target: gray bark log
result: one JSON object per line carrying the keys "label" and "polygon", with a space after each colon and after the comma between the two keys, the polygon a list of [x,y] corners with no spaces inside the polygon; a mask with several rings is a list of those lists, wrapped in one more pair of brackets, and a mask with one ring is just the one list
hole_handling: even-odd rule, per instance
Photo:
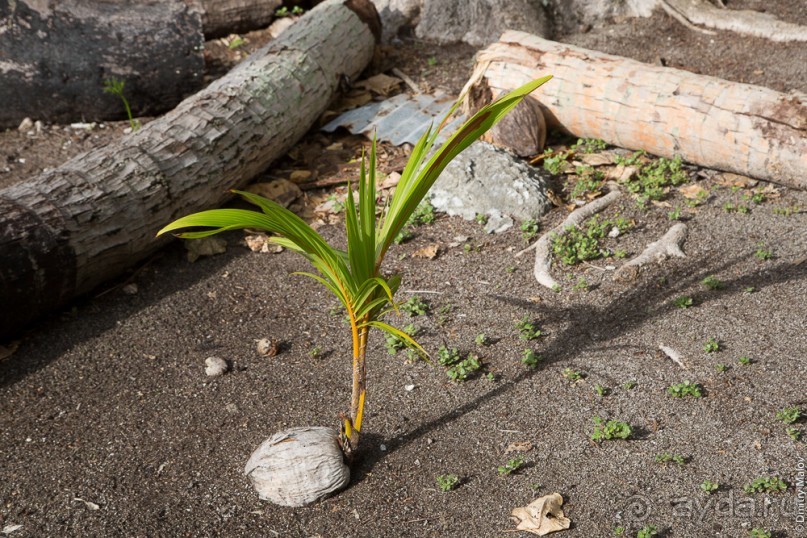
{"label": "gray bark log", "polygon": [[234,33],[242,33],[266,27],[273,21],[275,12],[282,4],[282,0],[199,0],[202,7],[202,21],[205,37],[214,38],[228,35]]}
{"label": "gray bark log", "polygon": [[676,155],[691,163],[778,183],[800,189],[807,189],[807,95],[797,92],[785,94],[762,87],[738,83],[670,68],[656,66],[551,41],[520,32],[506,32],[498,42],[477,54],[477,65],[470,83],[469,100],[484,99],[468,105],[474,108],[485,105],[484,101],[536,78],[551,74],[555,77],[543,86],[539,96],[548,128],[558,127],[578,137],[597,138],[620,147],[639,150],[670,158]]}
{"label": "gray bark log", "polygon": [[8,336],[36,317],[113,278],[166,243],[153,237],[161,226],[185,214],[221,205],[229,196],[226,190],[243,186],[301,138],[332,100],[343,77],[356,78],[372,59],[378,17],[368,0],[328,0],[301,18],[292,28],[201,92],[180,103],[177,108],[117,142],[79,156],[59,168],[0,191],[0,329],[0,338]]}
{"label": "gray bark log", "polygon": [[17,0],[0,4],[0,128],[15,127],[26,117],[53,122],[126,118],[125,108],[117,96],[103,93],[104,79],[115,77],[125,81],[125,94],[136,116],[152,115],[169,110],[183,98],[202,88],[204,69],[203,49],[204,41],[199,10],[179,0],[131,2],[122,4],[108,0],[96,2],[77,0],[46,2],[35,0]]}

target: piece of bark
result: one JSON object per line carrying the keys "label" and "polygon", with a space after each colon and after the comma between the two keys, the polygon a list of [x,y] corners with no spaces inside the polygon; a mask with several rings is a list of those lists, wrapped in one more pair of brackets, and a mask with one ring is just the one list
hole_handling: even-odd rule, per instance
{"label": "piece of bark", "polygon": [[474,108],[484,106],[491,99],[532,79],[551,74],[555,77],[541,89],[541,103],[548,128],[558,127],[580,138],[598,138],[617,146],[639,150],[670,158],[676,155],[691,163],[775,182],[795,188],[807,189],[807,95],[796,92],[785,94],[762,87],[736,83],[670,68],[649,65],[632,60],[555,42],[521,32],[509,31],[496,43],[477,54],[477,64],[485,66],[483,75],[474,79],[468,93],[470,99],[483,99],[470,105]]}
{"label": "piece of bark", "polygon": [[371,61],[376,40],[367,21],[356,14],[355,6],[367,8],[368,0],[327,0],[305,15],[277,41],[271,42],[227,74],[162,117],[115,142],[82,155],[56,169],[0,191],[0,305],[0,339],[12,334],[36,317],[118,275],[166,243],[153,237],[160,227],[182,215],[219,206],[231,196],[227,189],[241,187],[296,143],[329,105],[344,77],[356,78]]}
{"label": "piece of bark", "polygon": [[696,27],[701,26],[718,30],[726,30],[756,37],[760,37],[779,42],[807,42],[807,27],[781,20],[769,14],[750,10],[740,10],[720,8],[704,0],[659,0],[662,7],[673,16],[678,15]]}
{"label": "piece of bark", "polygon": [[202,13],[202,20],[204,35],[209,39],[226,36],[235,33],[242,33],[263,28],[269,26],[275,17],[275,11],[283,4],[282,0],[198,0],[201,5]]}
{"label": "piece of bark", "polygon": [[0,2],[0,104],[0,128],[16,127],[26,117],[53,122],[95,121],[127,118],[125,108],[118,96],[103,93],[104,81],[113,77],[125,81],[124,93],[135,116],[153,115],[169,110],[184,98],[202,87],[204,71],[204,42],[200,9],[180,0],[150,0],[139,2],[87,2],[83,0],[65,0],[57,2],[44,2],[36,0],[17,0],[13,2]]}
{"label": "piece of bark", "polygon": [[573,211],[562,223],[543,235],[532,245],[516,254],[519,257],[530,250],[535,249],[534,275],[538,283],[550,289],[558,289],[559,283],[550,275],[551,261],[551,243],[554,238],[567,233],[567,228],[579,226],[584,221],[607,207],[621,196],[621,192],[615,187],[609,193]]}
{"label": "piece of bark", "polygon": [[668,230],[660,240],[649,244],[640,255],[627,262],[615,271],[612,278],[617,281],[631,281],[637,278],[642,267],[647,264],[653,262],[660,262],[670,257],[686,257],[681,247],[687,236],[687,226],[683,223],[677,223]]}

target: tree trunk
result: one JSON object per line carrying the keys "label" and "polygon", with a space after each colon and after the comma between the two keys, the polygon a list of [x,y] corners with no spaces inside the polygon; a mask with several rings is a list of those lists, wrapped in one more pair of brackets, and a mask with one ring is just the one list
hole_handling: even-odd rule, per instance
{"label": "tree trunk", "polygon": [[667,157],[679,155],[686,161],[706,167],[728,171],[807,190],[807,95],[795,92],[784,94],[762,87],[736,83],[670,68],[654,66],[619,57],[558,43],[520,32],[506,32],[499,41],[477,55],[475,72],[467,86],[471,109],[478,109],[500,93],[511,90],[532,79],[551,74],[555,77],[542,88],[540,98],[548,128],[559,127],[578,137],[600,138],[610,144]]}
{"label": "tree trunk", "polygon": [[124,92],[136,116],[152,115],[169,110],[183,98],[202,87],[204,70],[202,22],[199,10],[180,0],[129,2],[69,0],[46,2],[35,0],[17,0],[13,2],[0,2],[0,120],[0,128],[15,127],[26,117],[53,122],[126,118],[125,108],[119,98],[103,92],[104,81],[113,77],[126,81]]}
{"label": "tree trunk", "polygon": [[226,189],[241,187],[289,149],[310,128],[335,95],[343,77],[356,78],[373,58],[377,15],[368,0],[328,0],[301,18],[293,27],[204,90],[179,104],[177,108],[119,141],[77,157],[62,166],[23,183],[0,190],[0,300],[0,337],[8,336],[34,318],[116,276],[166,243],[153,237],[161,226],[185,214],[218,206],[230,197]]}
{"label": "tree trunk", "polygon": [[282,4],[282,0],[200,0],[202,8],[202,22],[205,36],[209,39],[228,35],[234,33],[242,33],[266,27],[273,21],[275,12]]}

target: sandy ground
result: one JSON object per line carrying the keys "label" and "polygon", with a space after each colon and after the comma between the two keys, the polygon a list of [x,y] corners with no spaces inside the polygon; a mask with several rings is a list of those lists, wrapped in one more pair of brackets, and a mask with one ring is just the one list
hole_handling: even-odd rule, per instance
{"label": "sandy ground", "polygon": [[[306,509],[279,508],[258,500],[241,471],[251,451],[272,432],[296,425],[336,425],[336,412],[347,409],[350,390],[349,336],[333,300],[311,280],[288,275],[306,267],[293,253],[263,254],[248,251],[240,234],[230,234],[227,253],[189,263],[178,241],[128,276],[32,328],[11,357],[0,361],[0,529],[15,537],[64,536],[479,536],[513,536],[509,511],[551,491],[562,493],[573,528],[557,536],[580,537],[610,536],[620,526],[632,535],[648,524],[667,537],[745,536],[756,526],[786,537],[807,536],[797,519],[797,480],[807,455],[804,441],[792,441],[776,412],[797,405],[806,412],[807,193],[779,187],[758,204],[744,199],[754,187],[732,190],[714,176],[691,169],[692,182],[710,192],[706,203],[691,209],[679,192],[670,193],[669,206],[641,210],[628,195],[603,214],[632,220],[634,228],[604,245],[633,256],[669,229],[668,211],[678,206],[689,229],[685,257],[649,269],[634,283],[615,283],[610,276],[625,260],[613,256],[570,267],[555,264],[553,274],[564,286],[556,293],[534,283],[531,256],[514,257],[527,244],[516,229],[491,237],[478,224],[445,217],[415,230],[415,239],[390,251],[387,268],[405,275],[400,299],[418,296],[431,306],[427,316],[392,318],[394,325],[416,324],[422,344],[433,354],[441,344],[479,355],[484,373],[460,384],[450,382],[442,367],[387,354],[382,337],[371,338],[365,442],[348,490]],[[704,43],[663,17],[596,28],[569,41],[654,62],[657,49],[673,65],[734,79],[805,91],[803,51],[729,35],[710,37],[721,54],[702,54]],[[415,78],[450,89],[462,84],[463,65],[470,70],[472,49],[412,43],[390,59]],[[125,126],[117,124],[87,136],[53,128],[60,137],[50,147],[6,132],[0,145],[9,164],[28,152],[25,171],[55,165],[53,150],[72,140],[60,157],[118,134]],[[627,422],[633,430],[629,440],[592,442],[593,416]],[[785,492],[747,494],[742,487],[762,476],[776,476],[789,483]],[[231,360],[232,371],[217,379],[205,376],[204,360],[211,355]],[[702,385],[702,398],[672,398],[666,388],[686,380]],[[531,342],[520,339],[515,323],[527,315],[544,333]],[[255,352],[256,339],[277,338],[282,351],[271,359]],[[514,474],[501,477],[496,468],[519,454],[526,464]],[[435,477],[451,473],[462,479],[455,491],[440,492]],[[519,361],[526,348],[543,355],[538,367],[530,370]],[[561,222],[567,211],[559,207],[540,221],[543,231]],[[434,259],[412,257],[419,248],[437,243],[442,253]],[[339,222],[320,230],[338,244],[344,232]],[[659,350],[660,344],[680,352],[682,367]],[[664,453],[683,456],[685,464],[655,462]],[[724,284],[714,291],[701,282],[711,274]],[[726,204],[748,204],[747,214],[725,211]],[[720,485],[711,496],[699,487],[706,479]],[[584,376],[574,383],[562,375],[569,367]],[[689,309],[673,305],[681,295],[693,298]],[[482,332],[493,341],[487,347],[474,343]],[[704,351],[708,339],[719,341],[719,351]],[[123,284],[134,283],[137,293],[125,293]],[[803,418],[793,426],[807,434]],[[598,396],[595,386],[611,389]]]}

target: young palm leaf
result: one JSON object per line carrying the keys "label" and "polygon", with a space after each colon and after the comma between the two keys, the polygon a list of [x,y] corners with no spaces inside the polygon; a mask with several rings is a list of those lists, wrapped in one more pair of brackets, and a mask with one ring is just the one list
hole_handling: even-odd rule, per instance
{"label": "young palm leaf", "polygon": [[[363,155],[359,178],[358,203],[349,185],[346,207],[347,252],[333,248],[314,230],[298,216],[275,202],[250,193],[233,191],[260,208],[262,212],[233,209],[222,209],[199,212],[179,219],[161,229],[157,235],[182,229],[202,227],[209,230],[179,233],[182,238],[198,238],[229,230],[248,228],[261,229],[278,235],[269,240],[304,256],[319,273],[299,273],[317,280],[336,296],[347,312],[350,321],[353,349],[353,385],[350,416],[344,416],[341,435],[345,451],[349,452],[358,446],[366,390],[365,359],[368,334],[372,327],[397,336],[425,355],[423,349],[407,334],[381,321],[381,317],[390,305],[395,309],[394,295],[400,284],[400,276],[383,277],[381,270],[383,259],[392,242],[450,161],[493,126],[531,92],[551,78],[545,77],[526,84],[483,108],[461,126],[429,160],[425,162],[445,121],[436,129],[429,129],[416,144],[385,213],[380,220],[376,220],[376,140],[372,141],[368,164]],[[449,114],[457,108],[459,100]]]}

